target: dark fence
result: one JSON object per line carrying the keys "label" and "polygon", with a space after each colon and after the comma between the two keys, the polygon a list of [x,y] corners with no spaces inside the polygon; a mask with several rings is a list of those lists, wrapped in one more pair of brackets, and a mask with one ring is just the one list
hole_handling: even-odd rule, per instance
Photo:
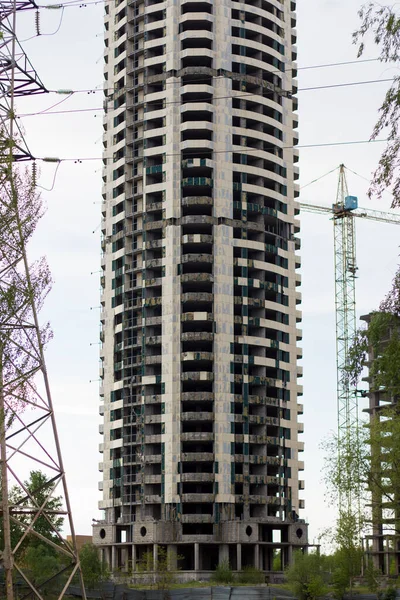
{"label": "dark fence", "polygon": [[[108,583],[95,590],[87,590],[87,598],[92,600],[287,600],[294,597],[289,593],[283,590],[271,587],[208,587],[179,589],[166,591],[158,590],[140,590],[130,589],[124,586]],[[81,597],[81,593],[78,587],[71,586],[68,592],[70,596]]]}

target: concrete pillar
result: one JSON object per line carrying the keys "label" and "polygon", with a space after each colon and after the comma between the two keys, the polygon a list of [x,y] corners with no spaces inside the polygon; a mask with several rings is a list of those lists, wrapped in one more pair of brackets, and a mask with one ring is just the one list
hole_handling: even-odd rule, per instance
{"label": "concrete pillar", "polygon": [[254,567],[257,569],[259,569],[259,546],[257,543],[254,547]]}
{"label": "concrete pillar", "polygon": [[122,567],[123,571],[127,573],[129,571],[128,558],[128,551],[127,547],[123,547],[122,549],[121,547],[121,564],[120,566]]}
{"label": "concrete pillar", "polygon": [[[292,564],[293,560],[293,546],[291,545],[289,545],[287,550],[288,552],[287,559],[288,557],[288,565],[285,566],[289,566]],[[318,549],[317,552],[318,554]]]}
{"label": "concrete pillar", "polygon": [[226,544],[221,544],[219,547],[219,564],[220,564],[225,561],[225,562],[229,562],[229,546]]}
{"label": "concrete pillar", "polygon": [[159,545],[155,544],[153,546],[153,570],[156,571],[157,571],[158,555],[158,546]]}
{"label": "concrete pillar", "polygon": [[237,544],[237,570],[240,571],[242,570],[242,554],[241,549],[242,551],[241,544],[239,544],[241,543]]}
{"label": "concrete pillar", "polygon": [[195,543],[194,546],[194,568],[195,572],[199,571],[200,569],[200,560],[199,543]]}
{"label": "concrete pillar", "polygon": [[384,543],[385,545],[385,570],[385,574],[388,575],[390,574],[390,558],[389,549],[390,551],[389,544],[389,540],[390,539],[386,538]]}
{"label": "concrete pillar", "polygon": [[172,570],[177,570],[178,567],[177,562],[177,546],[175,545],[168,545],[167,550],[167,556],[168,568]]}
{"label": "concrete pillar", "polygon": [[135,572],[136,570],[136,559],[137,561],[136,554],[136,546],[134,543],[132,546],[132,572]]}
{"label": "concrete pillar", "polygon": [[113,545],[111,548],[111,571],[113,572],[117,570],[117,550],[115,546]]}

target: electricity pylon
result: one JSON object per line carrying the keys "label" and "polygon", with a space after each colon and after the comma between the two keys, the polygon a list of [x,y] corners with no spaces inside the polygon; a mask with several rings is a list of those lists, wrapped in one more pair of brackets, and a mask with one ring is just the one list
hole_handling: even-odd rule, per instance
{"label": "electricity pylon", "polygon": [[[41,215],[41,205],[35,189],[35,170],[32,177],[19,171],[17,163],[33,159],[18,128],[15,117],[15,98],[47,92],[18,42],[16,36],[16,18],[19,11],[37,8],[34,2],[26,0],[0,0],[0,29],[2,34],[0,42],[0,446],[1,492],[0,523],[3,541],[0,557],[5,574],[5,596],[7,600],[13,600],[15,583],[19,580],[20,597],[47,600],[50,588],[54,594],[54,585],[58,584],[57,595],[60,600],[64,597],[74,576],[78,577],[83,598],[86,598],[77,549],[71,510],[44,353],[44,347],[50,336],[48,327],[40,325],[38,313],[51,282],[47,267],[43,259],[30,265],[27,255],[27,244]],[[63,558],[50,576],[33,578],[21,559],[27,541],[40,544]],[[59,532],[61,519],[66,520],[71,532],[71,543],[66,542]],[[27,480],[34,482],[34,486],[26,484]]]}
{"label": "electricity pylon", "polygon": [[[349,196],[344,164],[339,167],[339,179],[336,202],[330,207],[299,202],[301,211],[332,215],[334,230],[335,286],[336,342],[337,389],[337,423],[339,476],[344,482],[344,488],[339,495],[339,511],[349,511],[357,498],[357,493],[353,494],[359,484],[359,479],[353,482],[354,470],[357,466],[357,458],[354,454],[353,442],[357,440],[359,419],[358,412],[358,397],[356,388],[352,385],[349,370],[351,361],[350,350],[356,335],[356,305],[355,282],[357,276],[355,219],[360,218],[385,223],[400,225],[400,214],[359,208],[357,198]],[[358,504],[356,513],[360,508]]]}

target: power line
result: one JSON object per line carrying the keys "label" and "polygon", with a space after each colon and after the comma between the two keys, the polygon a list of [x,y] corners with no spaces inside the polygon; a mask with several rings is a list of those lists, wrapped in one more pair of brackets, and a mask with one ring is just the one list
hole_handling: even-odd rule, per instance
{"label": "power line", "polygon": [[305,189],[307,187],[321,180],[327,176],[338,170],[339,167],[335,167],[335,168],[331,170],[323,175],[319,177],[300,187],[301,190]]}
{"label": "power line", "polygon": [[[379,57],[372,59],[366,59],[350,61],[345,61],[341,62],[320,64],[294,68],[289,69],[284,71],[286,72],[304,70],[311,70],[327,68],[357,64],[376,62],[380,61]],[[49,90],[49,93],[74,93],[72,94],[81,93],[103,93],[107,91],[115,91],[115,88],[103,88],[98,89],[58,90]],[[276,73],[283,73],[279,70],[274,71],[270,71],[271,74]],[[213,79],[219,78],[221,76],[212,76]],[[197,83],[200,80],[196,80]]]}
{"label": "power line", "polygon": [[[242,147],[240,149],[230,150],[221,150],[217,151],[209,150],[214,154],[231,154],[238,153],[247,154],[253,152],[267,152],[270,150],[275,150],[277,147],[279,150],[298,149],[305,149],[331,147],[353,145],[383,143],[389,141],[386,139],[377,139],[373,140],[358,140],[338,142],[317,143],[313,144],[297,145],[285,146],[281,147],[275,146],[271,146],[260,149]],[[113,157],[91,157],[69,158],[54,158],[44,157],[35,159],[47,162],[71,162],[80,163],[92,161],[101,161],[114,160]],[[199,150],[194,150],[191,153],[190,149],[175,153],[168,153],[164,155],[167,157],[182,156],[183,151],[186,157],[191,155],[198,156]]]}
{"label": "power line", "polygon": [[[385,83],[395,81],[391,78],[389,79],[382,79],[359,82],[352,82],[340,84],[334,84],[326,86],[318,86],[306,88],[299,88],[296,93],[299,92],[314,91],[322,89],[327,89],[338,88],[361,85],[367,85],[379,83]],[[102,111],[104,107],[98,107],[83,109],[73,109],[65,111],[58,111],[46,112],[52,107],[50,107],[39,113],[38,112],[19,115],[19,118],[23,118],[27,117],[36,116],[40,114],[58,114],[75,113],[93,111]],[[212,97],[212,100],[232,99],[237,99],[250,97],[260,97],[260,94],[254,93],[244,93],[246,94],[241,94],[225,96],[216,96]],[[164,107],[168,105],[179,104],[184,104],[180,99],[179,101],[157,102],[154,104]],[[208,97],[200,98],[195,101],[200,102],[211,99]],[[74,92],[71,92],[63,101],[71,97]]]}

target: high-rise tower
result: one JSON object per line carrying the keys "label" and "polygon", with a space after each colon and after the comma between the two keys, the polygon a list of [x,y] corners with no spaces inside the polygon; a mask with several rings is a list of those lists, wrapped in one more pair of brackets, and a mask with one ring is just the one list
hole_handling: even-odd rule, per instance
{"label": "high-rise tower", "polygon": [[299,310],[298,241],[297,169],[296,64],[295,1],[283,0],[119,0],[105,3],[105,92],[102,250],[101,371],[104,422],[101,471],[105,522],[95,527],[95,538],[112,567],[130,567],[144,552],[162,545],[177,550],[184,570],[205,571],[213,569],[220,559],[228,559],[234,569],[249,564],[270,570],[273,546],[282,548],[283,563],[288,563],[293,547],[306,544],[306,527],[297,517],[303,501],[299,500],[302,443],[298,442],[301,386],[297,384],[301,314]]}

